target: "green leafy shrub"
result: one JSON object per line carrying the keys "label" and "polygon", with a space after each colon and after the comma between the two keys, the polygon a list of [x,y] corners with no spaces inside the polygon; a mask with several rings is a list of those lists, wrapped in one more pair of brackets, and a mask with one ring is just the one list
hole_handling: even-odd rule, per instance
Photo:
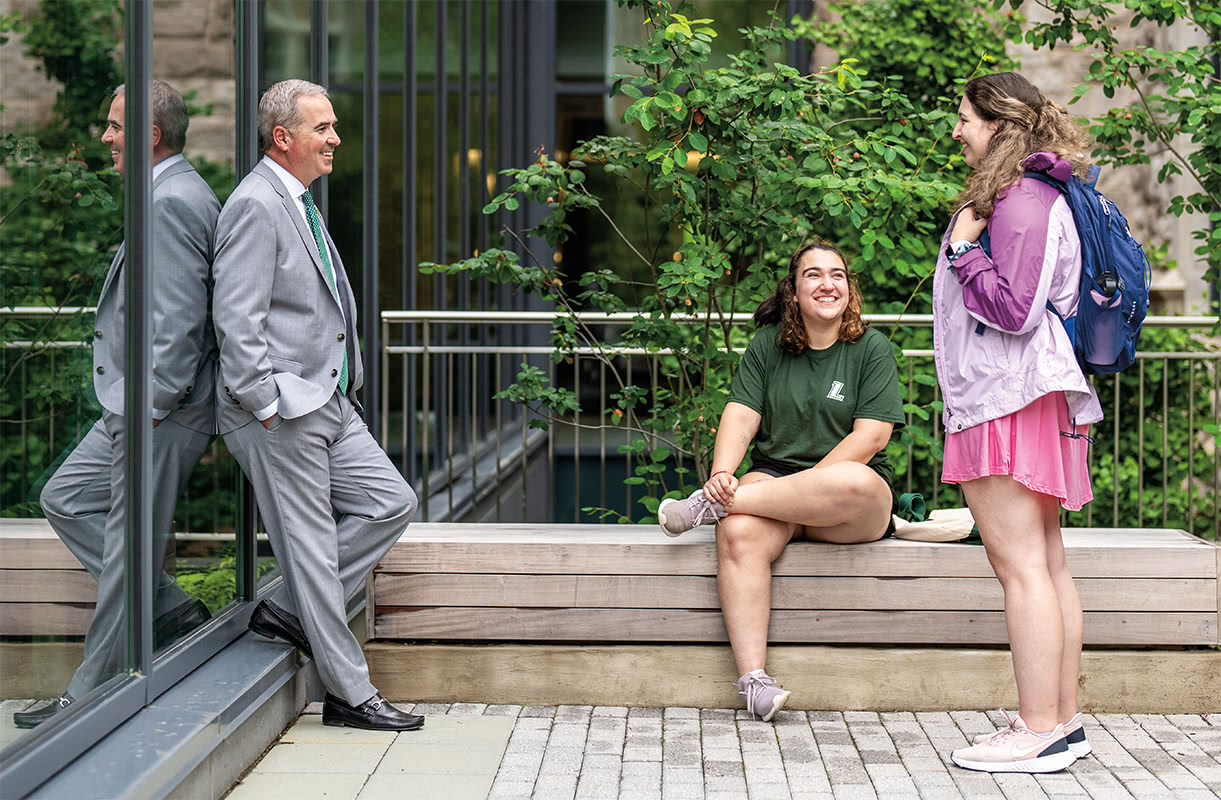
{"label": "green leafy shrub", "polygon": [[[1221,84],[1216,75],[1216,64],[1221,55],[1221,3],[1211,0],[1142,0],[1122,4],[1131,15],[1130,26],[1145,25],[1196,29],[1208,35],[1207,42],[1177,50],[1161,50],[1144,45],[1123,49],[1114,33],[1118,6],[1096,0],[1050,0],[1042,4],[1054,15],[1050,22],[1032,24],[1026,32],[1012,25],[1008,32],[1015,39],[1023,39],[1037,49],[1071,45],[1085,49],[1094,57],[1086,79],[1075,88],[1072,103],[1097,88],[1112,99],[1117,90],[1131,90],[1138,98],[1127,106],[1115,104],[1104,114],[1093,119],[1090,131],[1098,145],[1094,153],[1101,163],[1115,165],[1150,164],[1155,154],[1167,155],[1157,174],[1157,181],[1163,184],[1176,176],[1187,176],[1190,190],[1173,196],[1166,211],[1177,216],[1198,211],[1208,223],[1192,232],[1200,244],[1194,252],[1209,265],[1206,277],[1217,279],[1221,265],[1221,151]],[[1020,0],[1008,0],[1010,7],[1020,7]],[[993,0],[999,9],[1007,0]]]}
{"label": "green leafy shrub", "polygon": [[[732,313],[749,311],[772,290],[790,253],[803,239],[821,235],[845,249],[860,275],[868,311],[928,313],[935,247],[965,176],[965,164],[950,138],[960,85],[978,70],[1015,67],[1003,54],[1004,35],[1021,36],[1020,16],[982,13],[984,3],[900,0],[842,5],[838,24],[804,21],[745,30],[747,47],[720,69],[704,69],[716,31],[711,20],[691,19],[688,5],[627,0],[620,5],[646,12],[647,41],[615,51],[636,69],[617,78],[612,90],[632,99],[623,120],[636,126],[635,138],[604,136],[581,142],[566,163],[543,154],[527,167],[505,170],[509,185],[483,211],[515,210],[523,200],[543,205],[548,213],[534,228],[508,232],[508,244],[453,264],[425,268],[507,282],[556,304],[562,314],[553,327],[554,360],[569,363],[579,346],[595,354],[613,385],[606,424],[629,429],[633,473],[625,483],[643,487],[641,518],[653,514],[661,497],[681,495],[704,480],[718,420],[747,330],[730,322]],[[1172,443],[1161,446],[1162,405],[1149,393],[1139,408],[1138,368],[1120,376],[1120,420],[1145,419],[1120,431],[1120,511],[1102,510],[1114,477],[1113,459],[1097,447],[1092,464],[1097,497],[1092,524],[1155,524],[1161,520],[1163,479],[1168,523],[1200,529],[1215,501],[1207,489],[1211,455],[1205,426],[1211,376],[1198,366],[1194,387],[1185,374],[1167,374]],[[958,489],[939,485],[941,452],[937,387],[931,357],[898,358],[910,425],[889,445],[898,484],[937,497],[937,506],[962,505]],[[531,252],[524,243],[540,239],[550,247],[561,247],[573,234],[572,219],[580,214],[601,216],[631,264],[569,276],[545,253]],[[534,366],[523,365],[516,382],[497,395],[532,408],[535,427],[578,422],[579,398]],[[808,35],[849,57],[810,76],[778,62],[785,42]],[[575,314],[582,309],[637,312],[613,342],[605,342]],[[674,353],[659,357],[656,380],[617,353],[616,346]],[[1148,331],[1142,346],[1190,349],[1202,346],[1180,331]],[[1138,463],[1138,435],[1143,435],[1147,454],[1167,451],[1172,468],[1195,477],[1189,504],[1185,478],[1177,484],[1161,468],[1160,456]],[[895,348],[930,349],[929,330],[906,327],[894,335]],[[1099,381],[1105,409],[1114,412],[1110,383]],[[1183,403],[1190,395],[1197,413],[1190,432]],[[1160,380],[1160,363],[1148,362],[1144,380]],[[1119,143],[1101,137],[1102,156]],[[603,508],[600,514],[630,521],[630,517]],[[946,25],[919,24],[924,13]],[[1095,432],[1107,442],[1106,422]]]}
{"label": "green leafy shrub", "polygon": [[[553,302],[567,313],[552,329],[557,361],[567,360],[577,347],[591,347],[614,380],[608,424],[627,427],[636,437],[623,449],[637,458],[627,483],[644,486],[643,511],[651,515],[663,495],[675,495],[704,480],[718,420],[747,330],[730,322],[734,312],[750,312],[774,287],[793,250],[812,235],[830,238],[856,257],[867,302],[882,294],[882,287],[904,287],[892,297],[902,306],[927,283],[946,205],[961,189],[961,156],[947,154],[944,144],[954,123],[952,99],[920,108],[887,80],[874,80],[853,57],[809,75],[778,61],[797,31],[779,24],[744,30],[747,46],[719,69],[704,69],[716,31],[709,20],[688,18],[686,5],[628,0],[626,7],[647,9],[647,42],[615,50],[639,71],[617,77],[612,91],[632,98],[623,120],[638,125],[639,138],[602,136],[580,143],[565,164],[544,155],[525,168],[505,170],[510,185],[484,211],[514,210],[523,199],[545,205],[549,214],[533,229],[513,234],[520,247],[491,249],[456,264],[428,268],[511,283]],[[586,273],[575,290],[551,258],[527,251],[521,243],[532,236],[559,247],[571,236],[570,214],[602,214],[632,257],[637,314],[614,344],[673,353],[660,359],[656,386],[646,374],[634,371],[572,313],[580,309],[625,310],[622,276],[605,269]],[[573,414],[580,403],[570,390],[549,384],[541,370],[524,365],[516,383],[500,395],[539,410],[538,427]],[[593,169],[638,192],[656,225],[631,228],[614,224],[604,197],[588,189],[586,176]],[[940,452],[927,423],[918,419],[895,447],[909,443]],[[908,410],[928,420],[933,401],[909,402]]]}

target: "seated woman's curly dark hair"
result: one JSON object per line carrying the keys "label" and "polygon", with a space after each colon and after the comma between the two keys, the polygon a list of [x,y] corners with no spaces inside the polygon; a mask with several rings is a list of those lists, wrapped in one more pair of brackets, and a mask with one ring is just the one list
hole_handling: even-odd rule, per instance
{"label": "seated woman's curly dark hair", "polygon": [[790,260],[787,274],[782,278],[773,294],[761,303],[753,315],[756,327],[778,325],[777,344],[784,350],[795,355],[804,352],[808,345],[806,331],[795,291],[797,271],[805,254],[814,250],[823,250],[833,253],[841,260],[847,273],[849,292],[848,302],[842,318],[838,337],[840,341],[854,342],[863,335],[867,327],[861,316],[861,294],[857,276],[849,267],[848,261],[840,249],[826,241],[816,240],[802,245],[794,254]]}

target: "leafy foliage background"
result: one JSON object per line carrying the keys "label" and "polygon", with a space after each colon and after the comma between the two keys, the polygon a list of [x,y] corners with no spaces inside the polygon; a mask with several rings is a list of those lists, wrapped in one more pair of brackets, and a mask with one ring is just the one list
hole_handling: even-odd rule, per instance
{"label": "leafy foliage background", "polygon": [[[17,36],[27,58],[38,62],[46,76],[61,84],[49,122],[38,125],[10,118],[2,105],[5,132],[0,135],[0,165],[6,180],[0,187],[0,306],[80,307],[94,305],[112,257],[123,237],[122,180],[110,165],[109,148],[98,140],[114,88],[123,81],[115,54],[123,31],[119,0],[43,1],[29,17],[16,12],[0,16],[0,43]],[[92,353],[88,347],[56,348],[54,342],[85,344],[91,337],[93,313],[75,312],[35,321],[0,318],[0,517],[41,517],[37,499],[41,488],[101,414],[92,383]],[[232,531],[237,494],[236,469],[221,445],[216,442],[195,471],[174,515],[178,531]],[[185,586],[210,603],[233,595],[233,559],[216,569],[201,568],[198,578],[180,564],[179,576]],[[193,157],[192,161],[223,202],[233,188],[231,169]],[[188,109],[192,116],[210,114],[212,109],[196,105],[187,93]],[[2,347],[13,342],[32,342],[33,347]]]}
{"label": "leafy foliage background", "polygon": [[[622,450],[636,458],[628,484],[644,488],[638,510],[584,509],[624,521],[649,519],[662,497],[683,495],[705,479],[717,422],[748,327],[731,323],[734,312],[749,312],[772,290],[792,251],[810,237],[826,238],[845,250],[861,280],[869,311],[928,313],[936,245],[967,172],[951,136],[961,84],[979,72],[1016,68],[1004,52],[1007,38],[1051,48],[1079,33],[1097,54],[1103,91],[1163,79],[1174,93],[1190,86],[1195,96],[1142,95],[1140,108],[1114,109],[1092,124],[1100,163],[1116,166],[1148,160],[1148,150],[1188,130],[1200,146],[1163,169],[1158,180],[1191,169],[1203,191],[1173,200],[1168,211],[1207,210],[1217,220],[1215,141],[1193,124],[1215,122],[1216,83],[1203,74],[1218,45],[1172,53],[1118,52],[1108,27],[1117,10],[1111,3],[1046,2],[1059,15],[1053,24],[1027,25],[1011,3],[970,0],[892,0],[838,4],[836,23],[798,19],[740,31],[748,44],[721,68],[705,67],[718,35],[714,20],[692,18],[692,4],[665,0],[619,0],[645,26],[645,43],[615,49],[635,70],[617,77],[611,92],[631,98],[622,121],[634,125],[634,136],[599,136],[578,145],[566,162],[541,153],[535,163],[504,171],[509,185],[483,211],[490,214],[529,201],[545,206],[548,215],[533,229],[507,232],[502,246],[433,270],[505,281],[554,303],[564,312],[553,329],[556,363],[570,361],[578,348],[591,349],[616,382],[604,425],[626,427],[634,436]],[[1165,524],[1210,529],[1217,430],[1203,417],[1187,425],[1187,397],[1198,412],[1211,406],[1217,372],[1198,367],[1191,374],[1174,363],[1165,372],[1165,395],[1176,400],[1169,417],[1156,392],[1141,392],[1138,370],[1120,376],[1117,406],[1113,381],[1099,387],[1108,409],[1120,409],[1119,454],[1094,452],[1096,494],[1106,496],[1119,470],[1118,509],[1101,504],[1072,524]],[[962,505],[958,489],[938,485],[940,466],[939,402],[931,357],[905,360],[898,348],[930,349],[930,330],[905,328],[893,335],[911,424],[889,445],[899,485],[938,495],[937,505]],[[576,215],[600,215],[612,231],[623,268],[566,275],[546,252],[530,252],[528,240],[562,248]],[[537,411],[533,425],[585,424],[578,396],[525,363],[515,383],[499,395]],[[1137,20],[1166,25],[1185,16],[1216,26],[1217,3],[1136,2]],[[784,44],[798,37],[832,46],[843,59],[809,75],[784,64]],[[576,316],[583,309],[639,312],[615,342],[606,342]],[[1201,349],[1207,345],[1180,332],[1148,330],[1141,346],[1147,349]],[[663,352],[656,382],[615,352],[616,345]],[[1216,230],[1196,231],[1208,243],[1199,252],[1214,259]],[[1160,363],[1150,363],[1144,381],[1163,379]],[[1180,115],[1174,123],[1156,121],[1173,111]],[[1174,476],[1162,469],[1164,452]]]}
{"label": "leafy foliage background", "polygon": [[[1221,84],[1215,77],[1221,10],[1219,2],[1046,0],[1052,22],[1028,24],[1015,0],[883,0],[838,3],[834,22],[780,19],[739,32],[747,47],[707,68],[709,56],[725,32],[678,0],[620,0],[620,13],[636,15],[646,33],[643,43],[617,48],[632,68],[613,88],[631,101],[625,116],[633,135],[596,137],[561,162],[545,153],[534,163],[506,171],[505,189],[484,211],[539,202],[549,213],[535,229],[511,232],[499,248],[437,270],[490,277],[554,301],[564,311],[639,309],[640,315],[610,344],[569,314],[556,325],[557,361],[565,361],[578,344],[596,349],[613,378],[613,406],[598,424],[629,429],[634,483],[643,495],[628,517],[645,518],[665,494],[679,494],[702,481],[720,410],[749,327],[728,322],[771,291],[789,254],[809,236],[827,237],[849,253],[872,313],[927,312],[934,250],[966,171],[950,133],[961,83],[978,72],[1020,67],[1005,55],[1006,43],[1020,40],[1040,49],[1084,47],[1094,62],[1073,96],[1136,88],[1138,102],[1115,106],[1090,123],[1099,162],[1117,169],[1170,153],[1158,181],[1186,174],[1196,187],[1171,201],[1167,213],[1203,212],[1210,223],[1194,232],[1212,276],[1220,260]],[[37,15],[0,17],[0,36],[20,35],[27,54],[63,85],[50,124],[0,135],[0,164],[10,182],[0,190],[0,305],[91,305],[122,230],[120,185],[96,136],[108,93],[121,79],[114,56],[122,22],[118,0],[42,2]],[[1076,524],[1171,525],[1210,531],[1217,469],[1216,423],[1200,410],[1216,407],[1216,371],[1149,361],[1143,380],[1137,369],[1097,383],[1109,419],[1097,429],[1104,444],[1118,418],[1119,454],[1095,447],[1093,471],[1097,500]],[[37,515],[37,489],[96,416],[87,349],[57,351],[0,350],[0,515]],[[889,446],[899,485],[937,495],[938,506],[962,504],[955,488],[939,486],[940,412],[931,358],[899,360],[911,425]],[[178,509],[182,529],[221,530],[233,518],[234,472],[218,446]],[[1173,51],[1120,48],[1112,28],[1125,9],[1135,24],[1194,24],[1212,33],[1212,43]],[[588,410],[578,417],[579,397],[527,367],[502,396],[528,405],[546,419],[590,423]],[[582,215],[613,235],[595,245],[595,260],[617,269],[567,274],[544,252],[528,252],[526,240],[561,247]],[[62,316],[51,323],[0,321],[0,342],[86,339],[89,319]],[[811,75],[784,65],[784,46],[796,38],[828,45],[843,59]],[[1145,330],[1142,350],[1199,350],[1211,345],[1182,331]],[[612,344],[675,350],[660,360],[657,381],[613,352]],[[929,330],[904,327],[893,334],[896,350],[930,348]],[[223,201],[233,183],[227,168],[194,160]],[[1115,509],[1109,496],[1116,479],[1120,488]]]}

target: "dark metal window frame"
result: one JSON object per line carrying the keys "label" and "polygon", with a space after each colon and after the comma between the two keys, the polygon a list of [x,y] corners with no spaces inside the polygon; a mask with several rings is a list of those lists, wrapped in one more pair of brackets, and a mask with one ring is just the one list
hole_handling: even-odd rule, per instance
{"label": "dark metal window frame", "polygon": [[[443,262],[488,247],[495,224],[471,219],[492,196],[483,180],[472,187],[474,167],[468,155],[473,144],[480,149],[480,174],[497,165],[525,163],[539,143],[551,149],[554,139],[554,117],[535,120],[525,113],[526,96],[544,107],[554,106],[554,0],[452,0],[427,6],[436,16],[434,28],[434,76],[421,81],[417,65],[420,1],[405,1],[402,22],[403,52],[401,80],[384,80],[378,64],[378,1],[364,5],[364,73],[362,82],[330,82],[317,54],[311,62],[313,79],[333,91],[363,95],[361,337],[366,379],[362,395],[367,420],[378,420],[389,397],[383,388],[380,315],[378,133],[381,94],[402,95],[401,142],[404,176],[401,228],[403,247],[399,265],[402,308],[417,308],[420,278],[416,265],[422,212],[416,190],[418,143],[425,137],[431,138],[433,170],[432,260]],[[436,417],[430,433],[434,466],[450,448],[467,449],[472,439],[491,431],[491,398],[473,398],[472,385],[490,386],[488,369],[473,377],[466,362],[458,356],[453,380],[448,375],[429,386],[427,405]],[[486,308],[491,300],[501,308],[525,308],[527,300],[510,289],[437,274],[431,281],[434,308],[448,309],[450,292],[459,308],[475,302]],[[534,21],[531,60],[547,68],[524,70],[527,48],[512,49],[506,26],[525,36],[527,17]],[[393,398],[418,396],[418,360],[410,357]],[[312,52],[325,53],[326,0],[313,0],[311,36],[321,40]],[[418,130],[417,114],[420,97],[432,97],[435,126],[431,132]],[[490,80],[491,14],[495,10],[499,55],[498,80]],[[460,329],[455,332],[462,343],[493,341],[497,332],[486,326],[479,330]],[[424,466],[407,457],[402,467],[411,484],[419,486]],[[458,39],[458,76],[450,79],[447,41],[452,36]],[[530,91],[500,78],[511,75],[531,78]],[[415,442],[418,432],[414,413],[406,420],[408,440]],[[472,429],[469,421],[471,405],[480,405],[480,422]],[[497,102],[498,130],[491,131],[489,106]],[[406,325],[403,344],[415,344],[416,330]],[[459,210],[456,231],[447,219],[455,204]],[[448,115],[455,103],[458,129],[455,135]],[[450,159],[457,156],[457,179],[450,178]],[[471,120],[474,105],[478,108],[479,122]],[[471,41],[477,23],[479,41]],[[380,438],[379,425],[370,428]]]}
{"label": "dark metal window frame", "polygon": [[[128,425],[128,504],[126,568],[129,578],[125,587],[128,673],[114,677],[91,697],[63,712],[63,716],[33,731],[8,748],[0,761],[0,792],[5,797],[24,797],[246,631],[249,603],[259,596],[255,565],[256,512],[251,489],[245,481],[239,506],[236,602],[220,613],[204,628],[159,657],[153,651],[151,487],[152,483],[148,417],[151,397],[151,304],[149,274],[152,237],[151,141],[152,3],[130,0],[125,8],[124,36],[126,99],[125,239],[129,250],[124,269],[128,270],[126,336],[129,379],[126,383],[126,418],[146,423]],[[258,159],[255,126],[261,1],[236,0],[237,173],[240,180]],[[275,590],[279,582],[270,582],[262,594]]]}

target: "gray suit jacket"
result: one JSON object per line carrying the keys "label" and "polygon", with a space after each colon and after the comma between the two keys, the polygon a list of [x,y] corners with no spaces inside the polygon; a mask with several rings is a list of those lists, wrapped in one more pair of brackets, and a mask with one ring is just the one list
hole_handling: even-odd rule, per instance
{"label": "gray suit jacket", "polygon": [[261,162],[245,177],[226,203],[218,221],[213,314],[220,351],[221,392],[218,397],[220,433],[226,433],[252,421],[252,414],[278,400],[278,414],[285,418],[301,417],[323,406],[335,392],[344,353],[348,355],[349,393],[353,395],[363,382],[363,369],[356,339],[356,310],[350,285],[337,249],[324,228],[324,237],[335,272],[338,293],[332,292],[313,236],[279,177]]}
{"label": "gray suit jacket", "polygon": [[[209,434],[216,432],[215,398],[216,343],[208,313],[215,230],[221,207],[213,191],[188,162],[182,161],[167,168],[153,183],[152,311],[153,315],[152,366],[152,408],[170,411],[170,417],[183,426]],[[104,409],[122,417],[125,410],[125,303],[127,271],[123,269],[127,250],[124,242],[113,259],[98,300],[94,336],[94,389]]]}

